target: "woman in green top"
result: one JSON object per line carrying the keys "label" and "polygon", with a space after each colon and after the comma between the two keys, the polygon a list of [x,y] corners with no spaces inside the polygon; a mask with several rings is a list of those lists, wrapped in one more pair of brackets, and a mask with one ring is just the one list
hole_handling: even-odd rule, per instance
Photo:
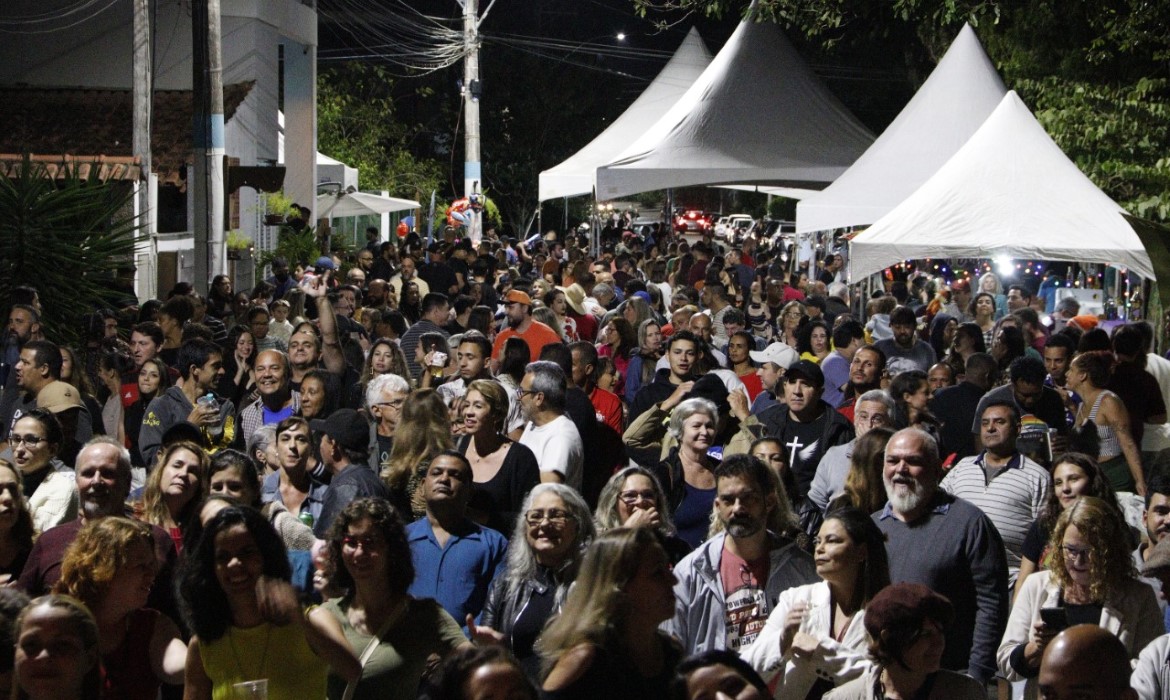
{"label": "woman in green top", "polygon": [[233,686],[246,681],[267,680],[268,700],[294,700],[323,697],[329,668],[348,679],[357,679],[361,670],[334,617],[320,608],[303,612],[289,581],[291,572],[283,542],[264,516],[251,508],[231,506],[219,511],[207,524],[194,550],[187,554],[179,586],[183,616],[195,635],[189,644],[186,667],[184,700],[227,700],[236,696]]}
{"label": "woman in green top", "polygon": [[[414,577],[414,568],[403,524],[387,500],[375,498],[362,498],[350,503],[334,520],[329,532],[333,583],[348,593],[322,606],[338,620],[351,647],[362,663],[362,672],[352,695],[353,700],[415,700],[430,654],[445,656],[453,650],[470,645],[456,621],[433,599],[414,599],[406,593]],[[347,680],[331,672],[328,681],[328,699],[339,700],[345,695]]]}

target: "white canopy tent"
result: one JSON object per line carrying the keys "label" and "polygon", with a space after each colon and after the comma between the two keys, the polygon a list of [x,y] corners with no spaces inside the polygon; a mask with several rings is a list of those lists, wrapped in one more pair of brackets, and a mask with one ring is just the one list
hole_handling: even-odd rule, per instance
{"label": "white canopy tent", "polygon": [[999,104],[1007,91],[972,28],[966,24],[927,80],[887,129],[843,175],[822,191],[801,201],[797,207],[797,232],[808,232],[871,224],[893,209],[938,170],[971,136]]}
{"label": "white canopy tent", "polygon": [[873,142],[873,135],[851,115],[810,70],[775,23],[758,23],[750,16],[744,20],[702,75],[666,114],[613,161],[596,169],[596,197],[605,200],[640,192],[693,185],[754,184],[817,188],[836,179]]}
{"label": "white canopy tent", "polygon": [[717,188],[738,191],[759,193],[796,200],[801,200],[818,193],[818,190],[754,185],[718,185]]}
{"label": "white canopy tent", "polygon": [[1007,93],[999,105],[965,145],[913,194],[850,242],[849,276],[854,282],[904,260],[932,258],[978,258],[996,256],[1044,260],[1104,263],[1124,266],[1146,277],[1154,277],[1150,259],[1130,224],[1123,217],[1122,209],[1098,188],[1061,151],[1013,90]]}
{"label": "white canopy tent", "polygon": [[642,93],[609,127],[576,153],[556,166],[539,173],[539,197],[541,201],[593,193],[595,168],[613,160],[660,119],[685,93],[712,61],[712,57],[696,29],[692,27],[673,56],[652,82]]}
{"label": "white canopy tent", "polygon": [[341,189],[345,190],[351,187],[356,189],[358,185],[358,170],[342,162],[318,152],[316,158],[317,165],[318,183],[339,183]]}

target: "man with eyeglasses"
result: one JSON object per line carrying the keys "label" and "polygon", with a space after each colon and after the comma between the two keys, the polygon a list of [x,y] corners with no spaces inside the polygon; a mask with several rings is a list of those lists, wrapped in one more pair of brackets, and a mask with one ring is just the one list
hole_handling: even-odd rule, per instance
{"label": "man with eyeglasses", "polygon": [[763,462],[751,455],[739,454],[728,457],[715,469],[716,493],[714,509],[723,531],[705,542],[679,562],[674,570],[679,582],[675,585],[676,611],[674,618],[666,623],[668,631],[680,640],[687,655],[718,649],[742,650],[752,643],[762,629],[775,602],[784,590],[819,580],[811,557],[790,540],[767,530],[769,514],[780,505]]}
{"label": "man with eyeglasses", "polygon": [[963,459],[950,470],[940,484],[940,488],[977,506],[989,517],[1003,539],[1009,570],[1010,584],[1014,582],[1019,570],[1022,546],[1029,527],[1044,513],[1051,489],[1051,479],[1048,471],[1018,451],[1016,441],[1020,431],[1020,413],[1010,401],[998,401],[986,405],[980,417],[981,437],[984,448],[980,454]]}
{"label": "man with eyeglasses", "polygon": [[407,593],[417,598],[434,598],[457,622],[478,617],[484,606],[489,588],[505,557],[508,541],[498,532],[473,522],[466,514],[474,489],[472,468],[466,457],[459,451],[447,450],[436,456],[429,465],[423,479],[422,490],[426,505],[426,515],[405,527],[415,569],[415,578]]}
{"label": "man with eyeglasses", "polygon": [[521,409],[528,421],[519,442],[529,448],[535,456],[541,473],[541,481],[565,483],[580,492],[582,486],[584,449],[579,430],[565,414],[565,405],[568,386],[564,371],[558,364],[547,361],[538,361],[529,364],[519,387]]}
{"label": "man with eyeglasses", "polygon": [[1003,541],[991,520],[977,507],[938,488],[943,471],[936,442],[928,433],[914,427],[896,432],[885,448],[883,478],[888,500],[884,509],[872,516],[887,538],[890,582],[921,583],[953,602],[956,618],[947,631],[941,667],[968,674],[985,684],[997,671],[996,653],[1005,628],[1010,606],[1007,563]]}
{"label": "man with eyeglasses", "polygon": [[928,409],[940,422],[939,434],[940,450],[946,459],[952,462],[977,454],[972,426],[976,419],[976,410],[983,397],[994,384],[998,373],[998,363],[989,353],[974,353],[967,359],[962,382],[940,390],[928,401]]}
{"label": "man with eyeglasses", "polygon": [[822,511],[826,510],[831,499],[843,490],[846,478],[850,469],[852,456],[857,440],[875,427],[891,426],[894,406],[894,401],[885,390],[876,389],[865,393],[859,398],[855,407],[853,423],[856,437],[847,443],[829,448],[825,453],[816,469],[808,494],[811,501]]}
{"label": "man with eyeglasses", "polygon": [[371,431],[369,466],[377,473],[389,458],[397,425],[401,417],[402,408],[411,391],[410,386],[406,378],[393,374],[383,374],[372,377],[366,387],[365,406],[375,421]]}

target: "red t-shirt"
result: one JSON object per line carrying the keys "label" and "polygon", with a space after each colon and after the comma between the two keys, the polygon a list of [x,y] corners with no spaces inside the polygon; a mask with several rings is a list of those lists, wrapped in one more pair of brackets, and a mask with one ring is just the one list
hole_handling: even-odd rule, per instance
{"label": "red t-shirt", "polygon": [[609,391],[595,387],[590,395],[591,402],[593,403],[598,421],[612,427],[620,436],[623,432],[623,412],[622,403],[618,396]]}
{"label": "red t-shirt", "polygon": [[566,315],[575,320],[577,325],[577,334],[579,339],[588,342],[594,342],[596,338],[598,330],[598,320],[591,314],[580,315],[571,310]]}
{"label": "red t-shirt", "polygon": [[724,547],[720,561],[720,576],[724,591],[727,638],[726,648],[735,651],[745,648],[753,642],[763,628],[770,613],[765,590],[770,560],[766,555],[750,563]]}

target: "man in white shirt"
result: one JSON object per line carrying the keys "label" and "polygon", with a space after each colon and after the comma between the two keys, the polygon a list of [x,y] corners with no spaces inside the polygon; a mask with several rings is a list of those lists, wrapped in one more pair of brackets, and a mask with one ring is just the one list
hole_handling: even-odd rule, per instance
{"label": "man in white shirt", "polygon": [[540,469],[542,481],[552,481],[564,483],[580,491],[582,484],[583,446],[578,428],[564,415],[567,380],[560,366],[552,362],[540,361],[528,364],[519,388],[521,408],[528,422],[519,441],[533,451]]}

